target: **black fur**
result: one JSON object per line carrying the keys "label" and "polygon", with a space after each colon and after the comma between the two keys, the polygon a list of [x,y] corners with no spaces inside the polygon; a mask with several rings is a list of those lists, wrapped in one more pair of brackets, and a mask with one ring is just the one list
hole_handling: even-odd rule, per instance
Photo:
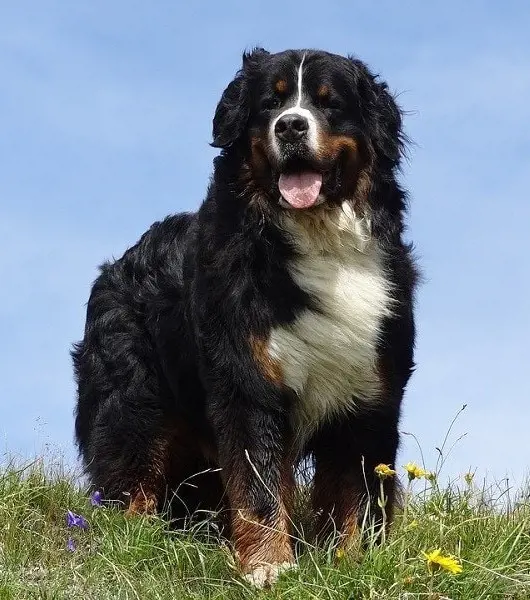
{"label": "black fur", "polygon": [[[280,500],[271,499],[270,490],[280,498],[293,462],[302,456],[290,456],[290,409],[293,393],[262,373],[250,341],[267,339],[272,327],[292,323],[300,312],[319,303],[294,283],[287,266],[296,251],[278,225],[277,172],[283,168],[273,157],[257,175],[252,163],[251,138],[262,135],[279,101],[266,102],[278,77],[289,77],[300,62],[302,53],[294,50],[274,55],[260,49],[244,56],[243,66],[222,96],[213,120],[213,145],[223,149],[214,162],[214,173],[206,198],[197,213],[171,216],[156,224],[121,259],[103,265],[90,295],[84,339],[74,349],[73,356],[78,387],[76,438],[87,471],[94,486],[103,490],[106,498],[123,500],[152,485],[159,509],[167,489],[177,492],[188,512],[200,506],[213,509],[224,499],[228,509],[245,497],[246,508],[259,519],[275,521]],[[370,185],[365,208],[371,216],[373,232],[385,254],[387,270],[397,302],[393,317],[385,320],[379,348],[385,399],[377,411],[348,415],[324,425],[308,439],[303,453],[314,452],[320,484],[327,486],[327,499],[317,492],[314,506],[328,514],[338,510],[333,501],[346,489],[361,518],[366,499],[362,492],[365,468],[374,516],[381,513],[375,500],[379,487],[372,469],[379,463],[394,463],[398,444],[397,428],[403,391],[413,368],[413,293],[416,277],[410,250],[402,241],[405,195],[395,179],[403,148],[401,114],[387,88],[360,61],[311,50],[305,60],[312,78],[320,77],[331,90],[337,105],[316,107],[330,134],[353,137],[359,149],[359,161],[370,166]],[[357,178],[342,155],[325,184],[331,203],[338,201],[346,180],[357,186]],[[211,467],[221,467],[221,472],[203,476],[196,487],[182,490],[181,483],[188,477]],[[384,484],[391,503],[394,487],[389,480]]]}

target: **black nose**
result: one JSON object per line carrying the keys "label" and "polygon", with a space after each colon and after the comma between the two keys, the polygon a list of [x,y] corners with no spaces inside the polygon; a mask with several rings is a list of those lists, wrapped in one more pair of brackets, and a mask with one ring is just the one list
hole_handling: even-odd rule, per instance
{"label": "black nose", "polygon": [[275,125],[275,135],[281,140],[287,142],[294,142],[299,140],[306,136],[309,128],[309,124],[306,118],[297,114],[287,114],[280,118]]}

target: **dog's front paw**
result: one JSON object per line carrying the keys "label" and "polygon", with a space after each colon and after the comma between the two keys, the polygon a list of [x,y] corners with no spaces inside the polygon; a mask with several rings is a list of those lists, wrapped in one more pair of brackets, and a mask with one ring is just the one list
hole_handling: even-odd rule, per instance
{"label": "dog's front paw", "polygon": [[296,563],[288,562],[284,562],[276,564],[261,564],[255,567],[248,573],[244,575],[245,580],[256,588],[264,588],[272,586],[277,580],[281,573],[296,568]]}

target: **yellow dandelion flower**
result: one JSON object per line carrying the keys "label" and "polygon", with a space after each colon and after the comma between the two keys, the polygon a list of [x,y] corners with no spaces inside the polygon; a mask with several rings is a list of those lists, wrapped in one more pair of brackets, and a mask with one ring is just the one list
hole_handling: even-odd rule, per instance
{"label": "yellow dandelion flower", "polygon": [[409,481],[419,478],[425,477],[427,475],[427,471],[426,471],[415,464],[416,463],[408,462],[404,467],[408,475]]}
{"label": "yellow dandelion flower", "polygon": [[339,560],[343,559],[345,555],[345,552],[343,548],[338,548],[336,551],[336,558]]}
{"label": "yellow dandelion flower", "polygon": [[396,471],[390,468],[390,465],[381,463],[376,466],[374,470],[375,474],[381,479],[384,479],[396,475]]}
{"label": "yellow dandelion flower", "polygon": [[441,554],[441,549],[436,549],[429,553],[424,553],[429,571],[434,572],[435,570],[442,569],[454,574],[458,574],[462,572],[463,568],[456,557],[449,555],[445,556]]}

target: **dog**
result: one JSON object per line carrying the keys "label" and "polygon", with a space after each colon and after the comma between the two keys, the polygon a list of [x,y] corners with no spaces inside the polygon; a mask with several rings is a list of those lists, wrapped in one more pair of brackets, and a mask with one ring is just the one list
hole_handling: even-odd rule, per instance
{"label": "dog", "polygon": [[[404,390],[414,368],[414,296],[417,274],[412,248],[403,239],[407,199],[397,177],[406,146],[401,112],[387,86],[361,60],[313,50],[290,50],[274,54],[260,48],[244,53],[241,67],[222,95],[214,114],[212,146],[219,149],[205,200],[197,212],[172,215],[155,224],[120,259],[103,264],[89,297],[84,338],[72,350],[78,392],[75,425],[76,439],[89,479],[108,499],[126,501],[129,514],[162,510],[169,491],[184,514],[224,507],[230,516],[228,531],[241,573],[257,586],[272,585],[282,570],[294,564],[290,511],[296,483],[293,469],[300,460],[311,455],[314,466],[312,501],[318,533],[339,532],[343,549],[353,548],[367,519],[378,528],[389,527],[397,486],[392,476],[380,481],[374,470],[379,463],[394,465],[399,441],[398,426]],[[380,507],[381,484],[387,503]]]}

